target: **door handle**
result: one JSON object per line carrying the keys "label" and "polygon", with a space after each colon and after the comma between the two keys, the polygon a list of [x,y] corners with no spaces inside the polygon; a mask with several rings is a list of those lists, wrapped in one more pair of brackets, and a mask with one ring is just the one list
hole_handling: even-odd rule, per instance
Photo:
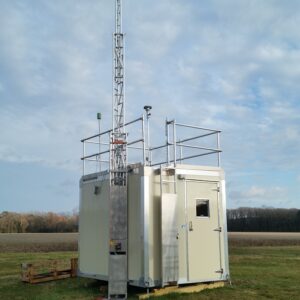
{"label": "door handle", "polygon": [[191,220],[189,223],[189,231],[193,231],[193,224]]}

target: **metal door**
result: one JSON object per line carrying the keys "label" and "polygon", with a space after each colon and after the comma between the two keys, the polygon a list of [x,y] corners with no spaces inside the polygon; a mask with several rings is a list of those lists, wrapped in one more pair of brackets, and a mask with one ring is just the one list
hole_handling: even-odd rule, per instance
{"label": "metal door", "polygon": [[187,278],[189,282],[201,281],[205,281],[221,279],[222,272],[221,259],[220,236],[220,231],[221,231],[219,218],[218,191],[219,191],[217,182],[202,181],[186,181],[186,203],[187,235]]}

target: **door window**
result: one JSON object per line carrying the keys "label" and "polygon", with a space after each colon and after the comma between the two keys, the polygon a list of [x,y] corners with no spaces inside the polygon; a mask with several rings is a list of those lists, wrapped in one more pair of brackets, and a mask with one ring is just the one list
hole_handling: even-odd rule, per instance
{"label": "door window", "polygon": [[196,216],[199,217],[208,217],[210,216],[209,205],[209,200],[207,199],[196,199]]}

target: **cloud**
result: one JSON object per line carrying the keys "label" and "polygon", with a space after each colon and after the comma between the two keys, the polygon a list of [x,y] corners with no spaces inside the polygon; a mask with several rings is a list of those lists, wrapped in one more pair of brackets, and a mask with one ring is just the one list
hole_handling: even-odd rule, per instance
{"label": "cloud", "polygon": [[280,198],[285,195],[283,194],[286,192],[284,188],[279,186],[269,187],[268,188],[264,187],[255,186],[251,186],[248,190],[244,191],[236,192],[232,192],[232,196],[233,196],[242,200],[245,199],[249,200],[252,199],[258,199],[256,198],[267,200],[272,200]]}
{"label": "cloud", "polygon": [[0,146],[0,161],[13,163],[17,165],[20,164],[34,164],[54,168],[67,170],[78,171],[80,170],[80,166],[79,161],[68,159],[61,158],[60,160],[55,160],[52,158],[46,158],[42,155],[39,157],[36,156],[36,154],[30,155],[25,155],[21,152],[16,149],[5,146]]}
{"label": "cloud", "polygon": [[176,40],[183,34],[182,28],[187,19],[189,13],[190,7],[187,3],[182,3],[179,1],[173,1],[169,0],[165,1],[160,1],[154,4],[153,1],[148,0],[143,2],[134,1],[124,6],[125,16],[131,16],[125,23],[125,32],[129,35],[128,39],[132,42],[131,46],[134,52],[137,57],[142,57],[147,60],[156,61],[166,57],[172,50],[175,45]]}
{"label": "cloud", "polygon": [[252,206],[252,207],[265,205],[269,206],[280,207],[284,206],[288,203],[290,203],[289,198],[288,192],[286,188],[281,186],[269,186],[265,187],[252,185],[248,189],[234,190],[231,185],[229,194],[230,202],[231,200],[231,205],[240,207],[241,206]]}
{"label": "cloud", "polygon": [[[299,84],[300,34],[298,29],[300,22],[298,1],[212,1],[207,2],[170,0],[160,1],[124,1],[124,27],[126,42],[126,100],[127,121],[140,115],[145,104],[153,105],[151,121],[152,143],[158,144],[165,139],[163,126],[165,118],[174,118],[178,121],[222,129],[221,144],[224,151],[222,161],[236,191],[241,191],[247,181],[246,192],[236,192],[235,199],[256,199],[257,203],[271,198],[272,193],[283,195],[276,187],[262,188],[255,176],[239,181],[236,174],[279,172],[283,174],[287,170],[298,170],[300,163],[299,151],[300,147],[299,128],[300,119]],[[79,139],[97,132],[96,112],[101,111],[103,116],[102,129],[110,128],[111,122],[111,87],[113,14],[114,6],[111,2],[91,0],[87,1],[72,0],[56,1],[43,0],[33,5],[30,1],[14,1],[0,2],[0,116],[1,138],[0,161],[30,163],[77,172],[80,167],[81,146]],[[283,178],[282,189],[287,184]]]}

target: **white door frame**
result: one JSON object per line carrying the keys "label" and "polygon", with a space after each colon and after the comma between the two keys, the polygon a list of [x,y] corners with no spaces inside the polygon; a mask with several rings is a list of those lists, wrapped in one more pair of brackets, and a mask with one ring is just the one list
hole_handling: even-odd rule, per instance
{"label": "white door frame", "polygon": [[[212,180],[190,179],[186,179],[185,177],[184,182],[184,197],[185,219],[185,238],[186,258],[185,256],[186,264],[186,273],[187,277],[186,279],[186,283],[190,283],[199,282],[197,281],[192,281],[190,280],[189,259],[189,228],[188,223],[189,223],[188,219],[187,198],[187,183],[190,182],[195,182],[212,183],[216,183],[218,189],[217,194],[217,211],[218,219],[217,221],[219,229],[221,227],[220,222],[220,182],[216,180]],[[222,259],[221,238],[221,233],[220,230],[218,235],[219,255],[219,260],[220,270],[222,270]],[[216,279],[208,278],[202,278],[204,279],[200,281],[206,282],[204,281],[216,281]],[[220,277],[219,280],[222,280],[222,273],[220,273]],[[185,282],[181,282],[179,283],[183,283]]]}

